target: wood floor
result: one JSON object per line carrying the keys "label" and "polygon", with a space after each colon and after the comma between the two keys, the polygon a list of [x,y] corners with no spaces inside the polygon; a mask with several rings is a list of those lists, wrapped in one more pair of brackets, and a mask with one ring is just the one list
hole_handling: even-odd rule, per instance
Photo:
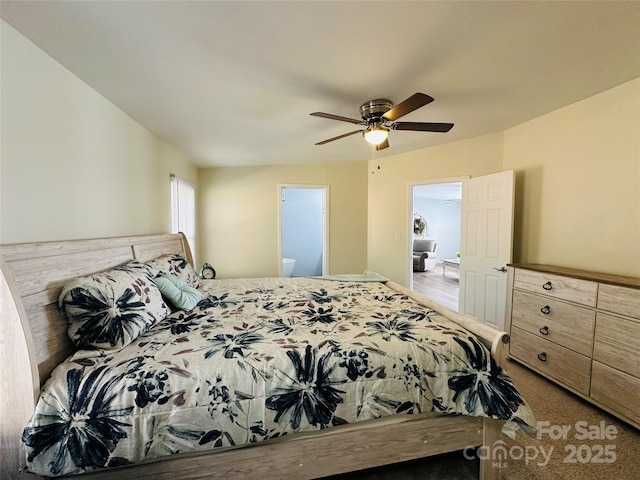
{"label": "wood floor", "polygon": [[455,268],[447,267],[443,275],[443,268],[440,262],[432,269],[424,272],[413,272],[413,290],[417,293],[436,301],[454,310],[458,311],[459,276]]}

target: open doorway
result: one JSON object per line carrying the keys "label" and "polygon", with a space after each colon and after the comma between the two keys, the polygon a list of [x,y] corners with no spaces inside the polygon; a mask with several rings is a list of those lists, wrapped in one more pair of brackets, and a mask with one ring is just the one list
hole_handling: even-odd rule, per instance
{"label": "open doorway", "polygon": [[[424,296],[432,299],[454,310],[458,310],[459,298],[459,262],[461,223],[462,178],[456,178],[430,182],[424,182],[413,184],[411,189],[412,223],[410,234],[411,242],[410,288]],[[425,252],[424,248],[433,249]],[[419,228],[424,224],[424,229]]]}
{"label": "open doorway", "polygon": [[297,276],[316,276],[325,275],[328,266],[326,247],[327,230],[326,207],[328,192],[328,186],[288,185],[279,185],[280,208],[279,212],[280,226],[279,230],[280,238],[279,244],[280,276],[288,277]]}

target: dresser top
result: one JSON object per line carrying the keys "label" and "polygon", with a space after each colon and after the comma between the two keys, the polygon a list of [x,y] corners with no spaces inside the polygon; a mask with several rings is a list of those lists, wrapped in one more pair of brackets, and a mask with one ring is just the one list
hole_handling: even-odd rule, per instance
{"label": "dresser top", "polygon": [[517,268],[552,274],[560,275],[573,278],[594,281],[602,283],[640,289],[640,278],[636,277],[631,277],[594,272],[562,267],[540,264],[518,263],[513,263],[508,265]]}

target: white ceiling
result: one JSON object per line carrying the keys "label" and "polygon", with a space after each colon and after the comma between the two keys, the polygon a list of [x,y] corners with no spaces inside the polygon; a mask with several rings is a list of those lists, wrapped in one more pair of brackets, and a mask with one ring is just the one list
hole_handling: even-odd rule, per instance
{"label": "white ceiling", "polygon": [[359,119],[358,107],[367,100],[386,97],[396,104],[418,91],[434,96],[434,102],[403,117],[402,121],[451,122],[456,126],[448,133],[391,131],[389,148],[377,154],[381,157],[503,130],[640,76],[640,1],[525,1],[292,1],[1,1],[2,18],[146,128],[193,159],[199,166],[230,166],[367,160],[372,158],[371,148],[358,134],[319,147],[313,143],[359,128],[351,124],[309,116],[315,110]]}

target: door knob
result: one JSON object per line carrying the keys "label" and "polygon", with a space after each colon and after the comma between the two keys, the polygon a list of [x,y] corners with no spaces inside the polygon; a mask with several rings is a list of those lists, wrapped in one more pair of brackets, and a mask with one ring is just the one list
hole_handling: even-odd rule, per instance
{"label": "door knob", "polygon": [[494,266],[494,270],[496,270],[500,272],[505,273],[507,272],[507,268],[503,266],[504,267],[499,268],[495,268]]}

